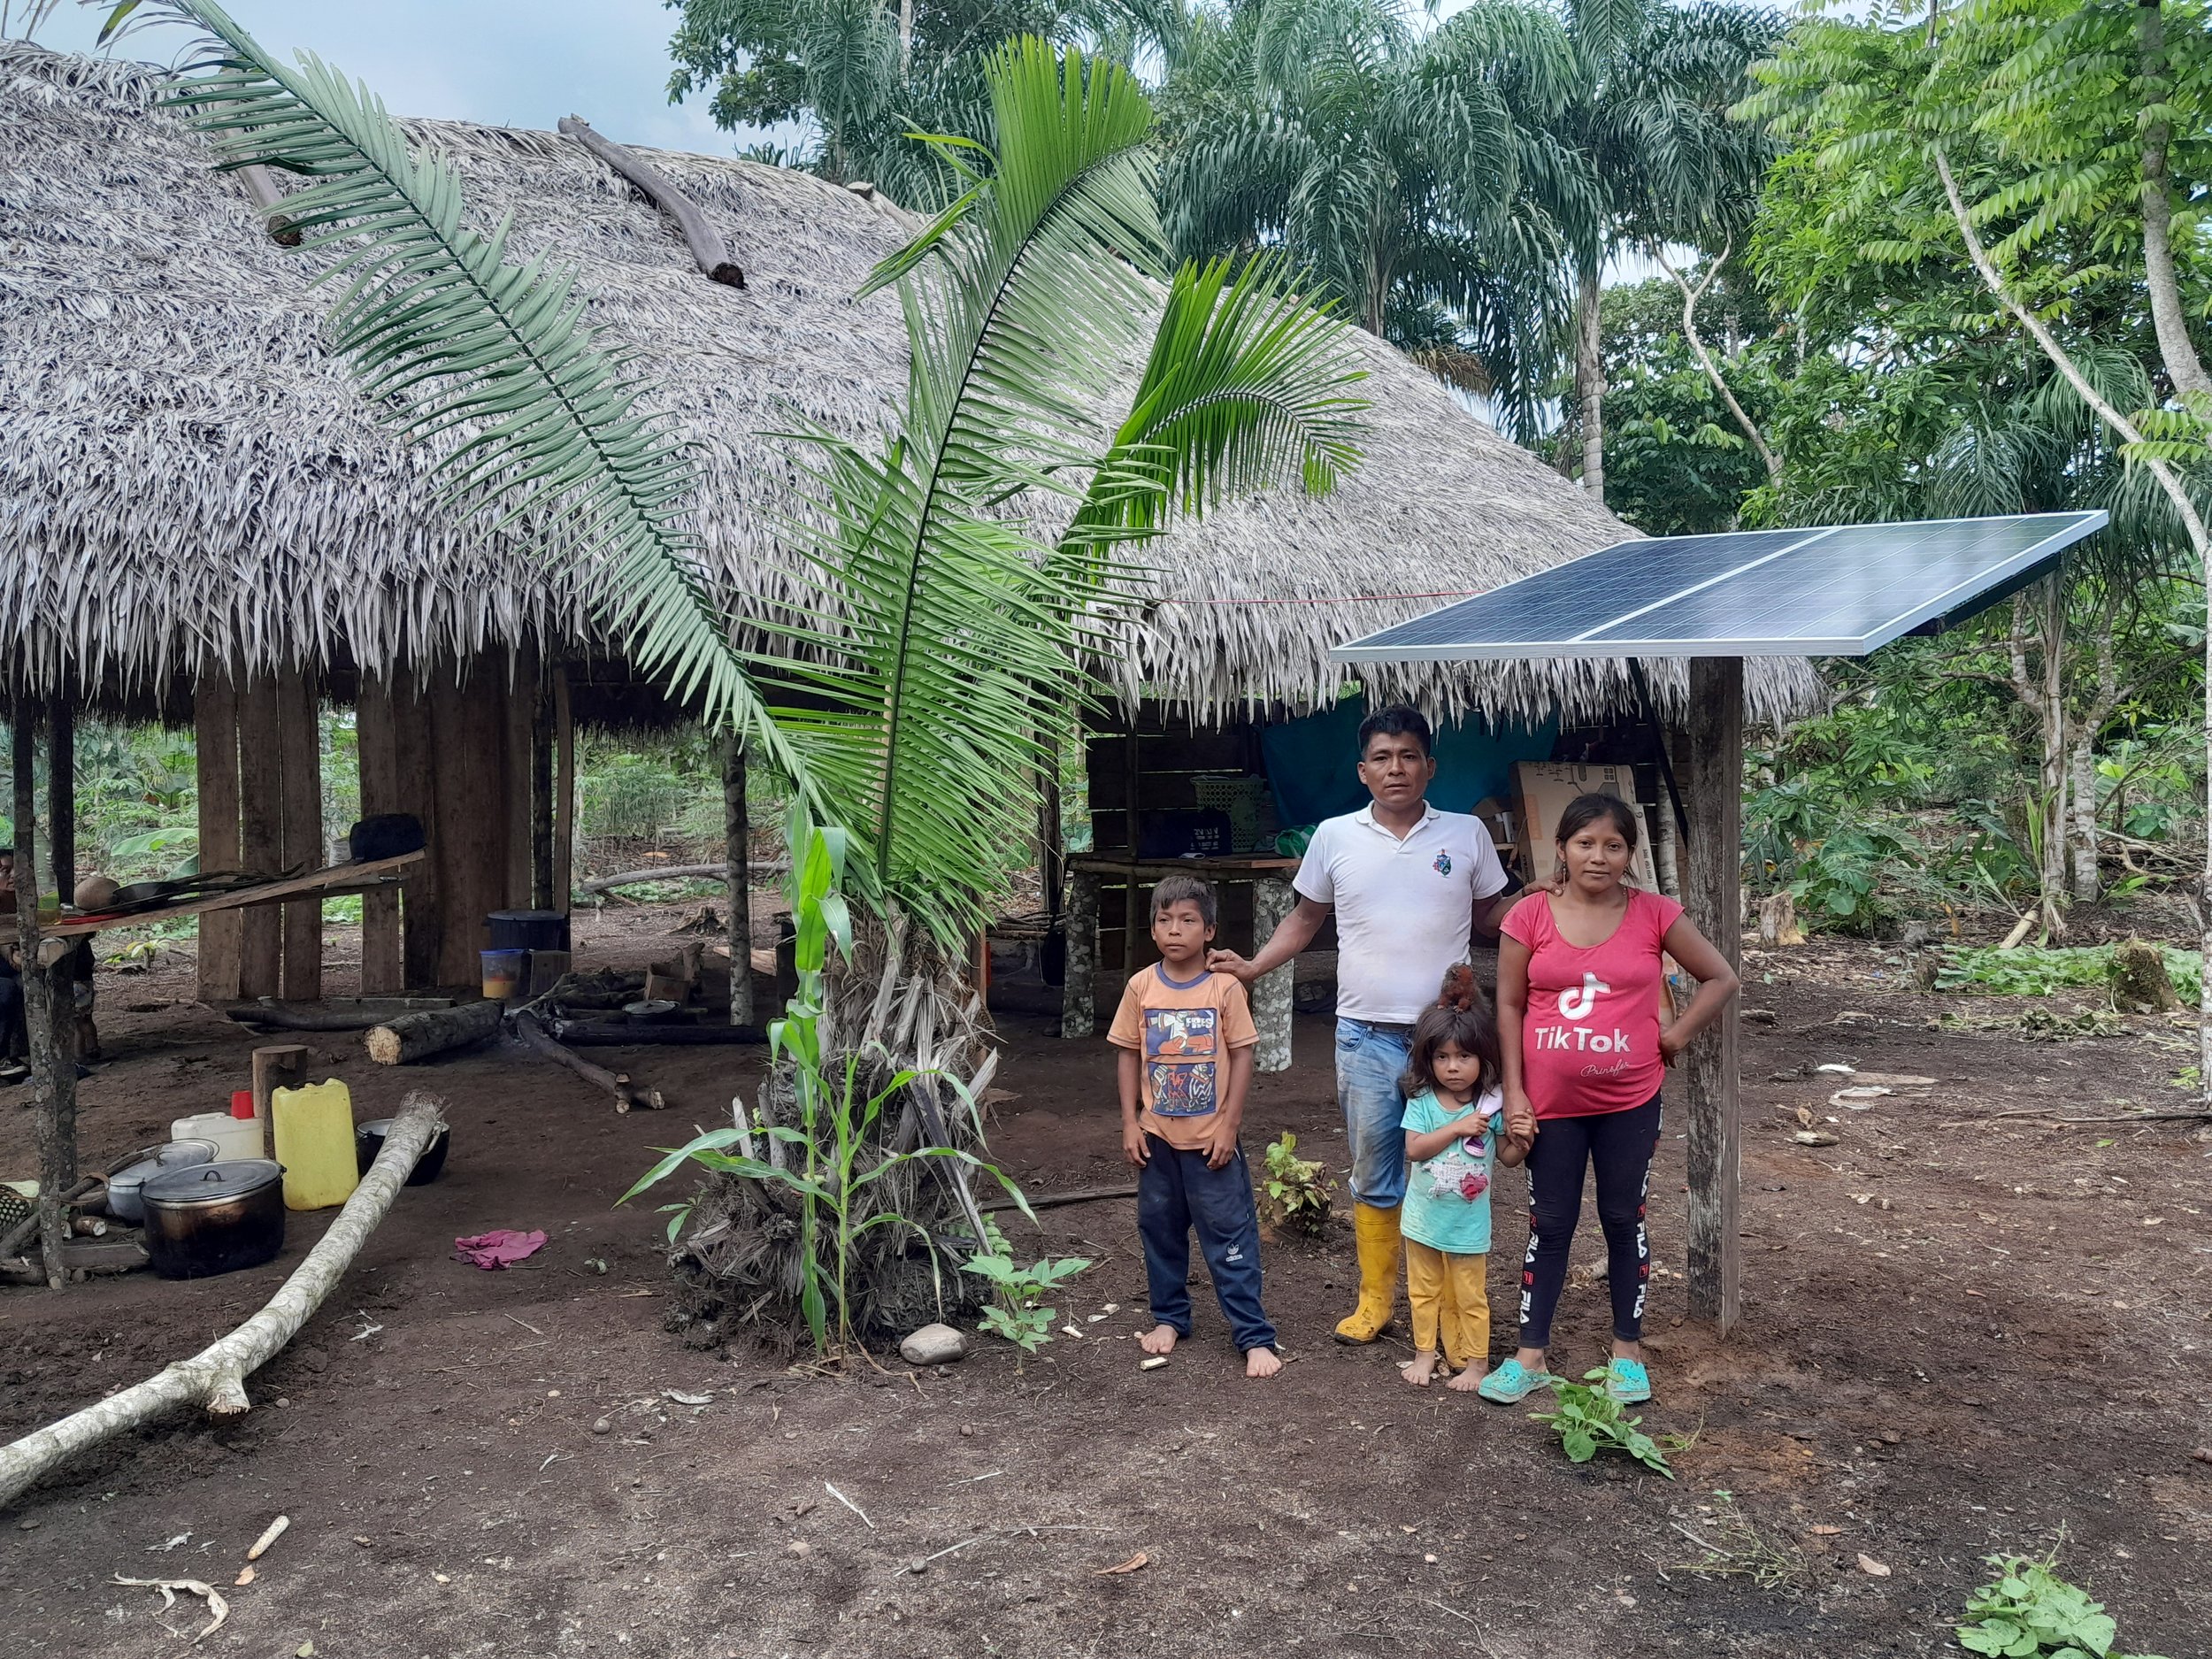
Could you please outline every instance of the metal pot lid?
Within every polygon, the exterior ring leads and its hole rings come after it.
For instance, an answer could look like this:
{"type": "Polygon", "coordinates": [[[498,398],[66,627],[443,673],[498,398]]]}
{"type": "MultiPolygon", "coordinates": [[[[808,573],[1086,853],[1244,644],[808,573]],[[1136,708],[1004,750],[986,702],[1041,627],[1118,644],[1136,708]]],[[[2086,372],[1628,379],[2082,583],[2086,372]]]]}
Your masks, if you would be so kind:
{"type": "Polygon", "coordinates": [[[281,1180],[282,1166],[272,1160],[243,1159],[227,1161],[167,1171],[146,1181],[142,1188],[142,1202],[175,1206],[225,1202],[252,1194],[281,1180]]]}
{"type": "Polygon", "coordinates": [[[150,1161],[164,1170],[213,1163],[219,1157],[221,1148],[213,1140],[190,1137],[170,1141],[155,1149],[150,1161]]]}

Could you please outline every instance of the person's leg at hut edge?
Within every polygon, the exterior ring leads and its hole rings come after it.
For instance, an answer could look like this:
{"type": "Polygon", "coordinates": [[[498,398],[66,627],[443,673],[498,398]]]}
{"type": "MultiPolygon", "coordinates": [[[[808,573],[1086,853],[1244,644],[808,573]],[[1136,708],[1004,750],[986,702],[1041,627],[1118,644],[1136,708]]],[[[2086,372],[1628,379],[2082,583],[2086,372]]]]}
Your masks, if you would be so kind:
{"type": "Polygon", "coordinates": [[[1360,1284],[1356,1306],[1334,1329],[1337,1341],[1364,1345],[1379,1340],[1394,1317],[1402,1251],[1399,1208],[1403,1200],[1407,1179],[1402,1121],[1406,1105],[1401,1086],[1409,1051],[1409,1031],[1340,1018],[1337,1029],[1336,1071],[1351,1152],[1351,1186],[1360,1284]]]}

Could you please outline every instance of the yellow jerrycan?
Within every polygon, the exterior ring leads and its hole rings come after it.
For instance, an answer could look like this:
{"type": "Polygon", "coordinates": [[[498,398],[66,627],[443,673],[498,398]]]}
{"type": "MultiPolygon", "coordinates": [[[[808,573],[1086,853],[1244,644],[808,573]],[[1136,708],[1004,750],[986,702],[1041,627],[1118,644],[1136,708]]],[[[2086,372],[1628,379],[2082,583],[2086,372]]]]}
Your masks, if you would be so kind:
{"type": "Polygon", "coordinates": [[[283,1202],[289,1210],[313,1210],[342,1203],[359,1184],[350,1094],[345,1082],[334,1079],[296,1088],[280,1087],[271,1092],[271,1110],[274,1158],[283,1168],[283,1202]]]}

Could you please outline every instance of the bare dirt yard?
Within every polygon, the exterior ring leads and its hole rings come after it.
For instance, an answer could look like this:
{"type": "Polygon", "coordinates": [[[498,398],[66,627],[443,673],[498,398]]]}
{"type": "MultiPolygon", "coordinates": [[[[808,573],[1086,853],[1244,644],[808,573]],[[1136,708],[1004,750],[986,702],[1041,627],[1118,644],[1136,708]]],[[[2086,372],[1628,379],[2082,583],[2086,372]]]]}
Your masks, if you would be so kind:
{"type": "MultiPolygon", "coordinates": [[[[1002,1342],[941,1373],[800,1374],[756,1352],[697,1353],[668,1334],[658,1216],[613,1203],[652,1154],[726,1117],[759,1062],[753,1050],[636,1050],[617,1061],[668,1091],[672,1110],[618,1117],[573,1077],[507,1047],[398,1071],[371,1067],[354,1037],[309,1039],[368,1118],[426,1085],[449,1102],[454,1151],[440,1181],[408,1191],[322,1312],[250,1386],[257,1409],[229,1428],[179,1419],[87,1456],[0,1513],[0,1652],[153,1659],[188,1653],[205,1611],[115,1578],[206,1579],[230,1597],[229,1619],[196,1652],[279,1655],[852,1656],[1486,1654],[1551,1659],[1651,1655],[1935,1655],[1990,1552],[2050,1548],[2113,1609],[2129,1652],[2212,1654],[2212,1465],[2190,1455],[2212,1440],[2212,1164],[2193,1125],[2055,1124],[2185,1102],[2186,1026],[2136,1018],[2116,1037],[2039,1041],[2001,1022],[2065,1003],[1913,995],[1877,945],[1824,946],[1752,958],[1746,978],[1745,1318],[1725,1344],[1682,1318],[1683,1145],[1671,1125],[1655,1183],[1654,1430],[1684,1438],[1672,1482],[1612,1461],[1576,1468],[1523,1412],[1399,1379],[1403,1345],[1340,1348],[1327,1333],[1349,1302],[1349,1233],[1272,1248],[1266,1286],[1291,1364],[1272,1382],[1246,1382],[1202,1288],[1198,1335],[1157,1372],[1137,1369],[1143,1275],[1127,1200],[1055,1208],[1025,1248],[1094,1259],[1061,1304],[1068,1335],[1025,1364],[1002,1342]],[[454,1260],[454,1237],[495,1226],[543,1228],[548,1248],[500,1273],[454,1260]],[[1841,1102],[1827,1064],[1929,1082],[1841,1102]],[[292,1523],[245,1587],[232,1586],[249,1543],[280,1513],[292,1523]]],[[[280,1263],[210,1281],[106,1279],[65,1291],[0,1290],[0,1432],[22,1432],[189,1353],[257,1308],[320,1231],[322,1217],[298,1216],[280,1263]]],[[[242,1086],[252,1037],[188,1003],[188,966],[103,982],[107,1063],[83,1087],[87,1162],[119,1155],[242,1086]]],[[[1121,1181],[1107,1046],[1059,1042],[1041,1014],[1008,1014],[995,1152],[1033,1192],[1121,1181]]],[[[1256,1083],[1247,1147],[1294,1129],[1303,1150],[1340,1159],[1325,1022],[1301,1018],[1295,1069],[1256,1083]]],[[[1595,1223],[1586,1218],[1555,1363],[1576,1370],[1601,1356],[1605,1317],[1595,1223]]],[[[586,960],[644,962],[674,910],[617,911],[579,927],[586,960]]],[[[1509,1310],[1523,1233],[1518,1176],[1502,1178],[1493,1306],[1509,1310]]],[[[29,1113],[0,1117],[0,1169],[32,1168],[29,1113]]]]}

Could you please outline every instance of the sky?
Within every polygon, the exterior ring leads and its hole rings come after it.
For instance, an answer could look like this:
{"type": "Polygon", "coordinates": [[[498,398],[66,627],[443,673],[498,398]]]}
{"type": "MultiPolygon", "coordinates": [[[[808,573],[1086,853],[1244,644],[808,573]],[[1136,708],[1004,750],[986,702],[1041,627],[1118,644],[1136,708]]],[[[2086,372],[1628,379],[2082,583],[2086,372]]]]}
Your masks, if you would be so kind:
{"type": "MultiPolygon", "coordinates": [[[[304,47],[372,88],[395,113],[550,129],[564,114],[576,113],[617,141],[664,148],[727,154],[741,141],[712,126],[703,94],[672,107],[664,90],[672,66],[666,49],[676,19],[658,0],[226,0],[227,10],[268,49],[285,55],[304,47]]],[[[91,50],[106,6],[88,12],[64,0],[36,34],[38,42],[58,50],[91,50]]],[[[166,62],[187,37],[173,27],[133,35],[118,50],[130,58],[166,62]]]]}

